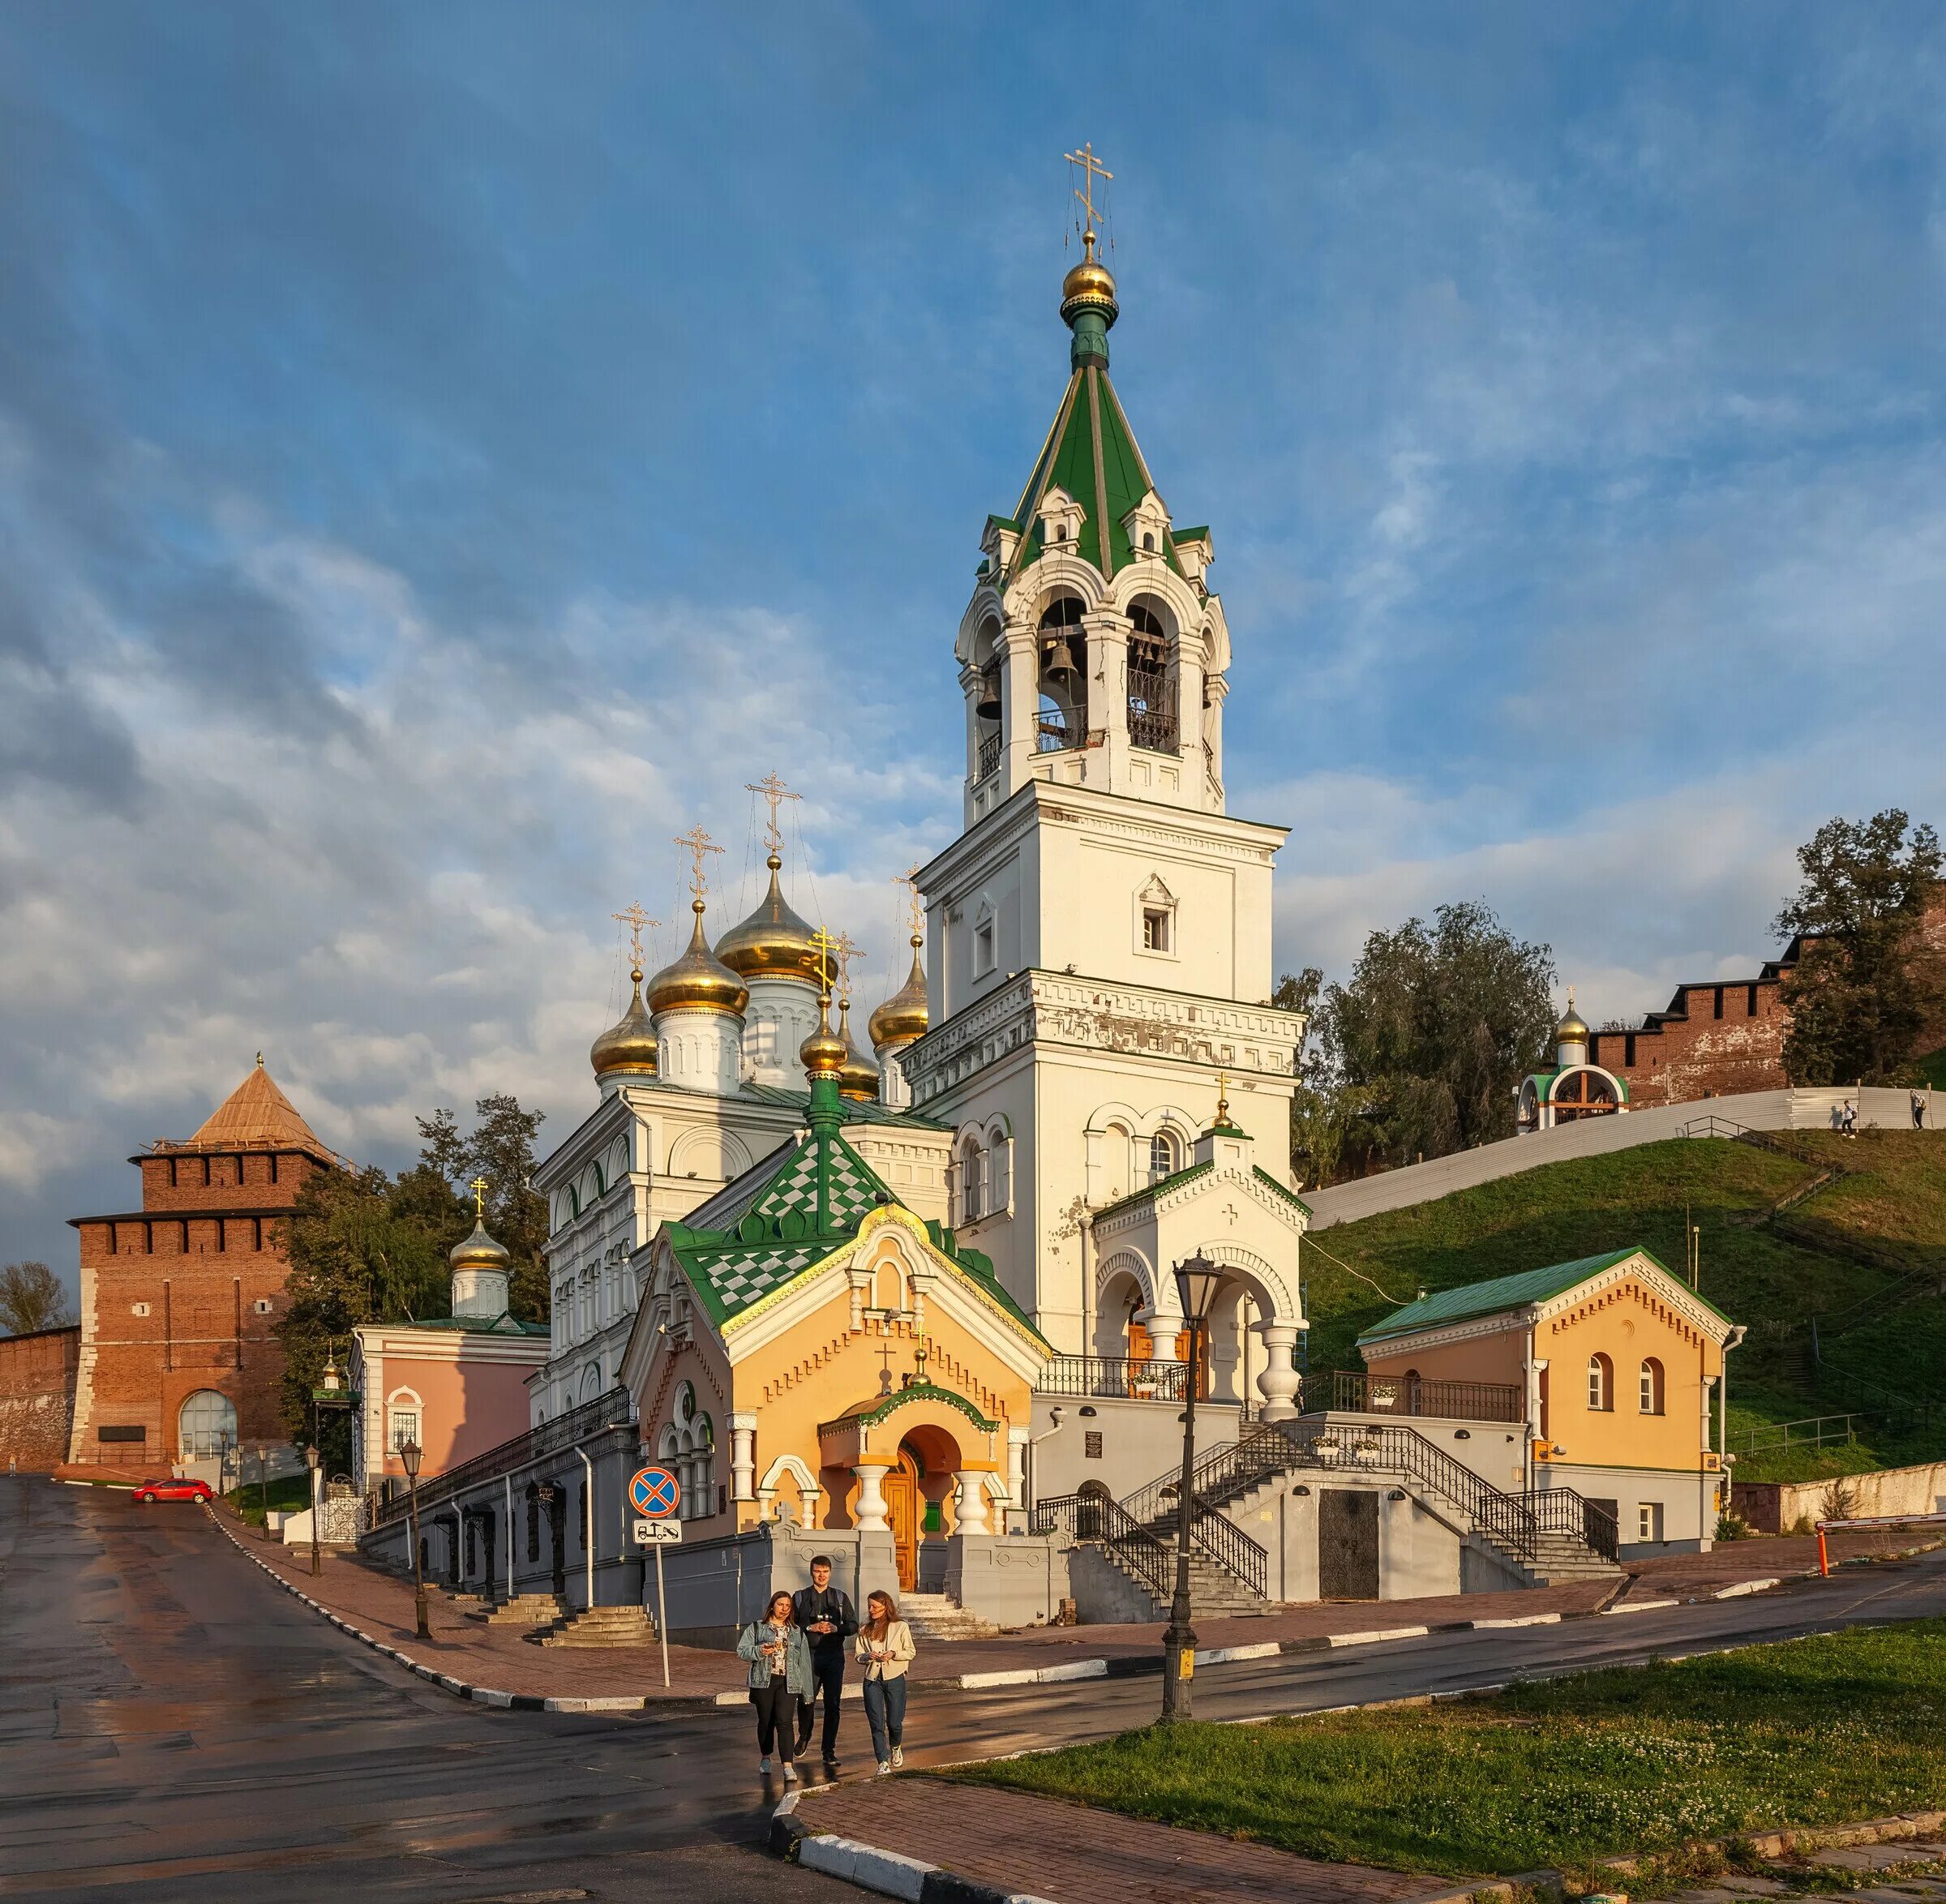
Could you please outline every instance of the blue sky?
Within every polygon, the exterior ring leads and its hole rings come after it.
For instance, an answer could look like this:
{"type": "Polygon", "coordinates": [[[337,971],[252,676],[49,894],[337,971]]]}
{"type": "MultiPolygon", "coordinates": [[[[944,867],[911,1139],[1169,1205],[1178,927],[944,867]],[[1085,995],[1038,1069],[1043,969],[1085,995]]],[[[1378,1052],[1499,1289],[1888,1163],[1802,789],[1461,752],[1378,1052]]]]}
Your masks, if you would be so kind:
{"type": "Polygon", "coordinates": [[[608,914],[633,897],[671,921],[683,905],[671,836],[700,819],[724,843],[725,913],[753,897],[750,781],[774,766],[802,791],[797,896],[868,939],[867,1002],[896,980],[894,873],[957,825],[958,719],[951,645],[988,510],[1011,507],[1063,384],[1064,149],[1091,138],[1115,170],[1116,381],[1177,522],[1209,521],[1237,653],[1228,733],[1232,810],[1294,826],[1279,873],[1278,961],[1344,971],[1366,932],[1452,898],[1482,897],[1555,953],[1597,1020],[1660,1004],[1674,980],[1750,970],[1814,825],[1892,803],[1942,817],[1946,20],[1934,7],[1121,7],[1111,17],[1016,7],[154,6],[94,3],[0,14],[0,1254],[72,1263],[67,1215],[128,1205],[134,1143],[189,1131],[261,1048],[323,1136],[357,1157],[399,1161],[417,1111],[510,1087],[570,1128],[589,1104],[584,1054],[625,984],[608,914]]]}

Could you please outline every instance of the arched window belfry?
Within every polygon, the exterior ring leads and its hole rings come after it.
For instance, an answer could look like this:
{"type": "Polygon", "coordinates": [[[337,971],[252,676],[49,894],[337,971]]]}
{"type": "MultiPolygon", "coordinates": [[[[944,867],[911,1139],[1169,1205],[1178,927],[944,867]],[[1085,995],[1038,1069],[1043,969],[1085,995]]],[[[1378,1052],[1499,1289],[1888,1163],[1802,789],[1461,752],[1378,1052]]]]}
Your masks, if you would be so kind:
{"type": "Polygon", "coordinates": [[[988,623],[982,630],[976,650],[979,682],[975,701],[976,757],[975,779],[983,779],[997,767],[1004,740],[1002,685],[1003,639],[997,623],[988,623]]]}
{"type": "Polygon", "coordinates": [[[1040,619],[1039,637],[1037,751],[1047,752],[1079,747],[1085,744],[1088,723],[1086,637],[1082,624],[1083,605],[1076,597],[1062,596],[1050,603],[1040,619]]]}
{"type": "Polygon", "coordinates": [[[1127,662],[1127,684],[1129,736],[1132,745],[1155,752],[1174,753],[1178,750],[1177,695],[1173,645],[1164,624],[1151,608],[1138,600],[1130,605],[1129,614],[1131,627],[1127,662]]]}

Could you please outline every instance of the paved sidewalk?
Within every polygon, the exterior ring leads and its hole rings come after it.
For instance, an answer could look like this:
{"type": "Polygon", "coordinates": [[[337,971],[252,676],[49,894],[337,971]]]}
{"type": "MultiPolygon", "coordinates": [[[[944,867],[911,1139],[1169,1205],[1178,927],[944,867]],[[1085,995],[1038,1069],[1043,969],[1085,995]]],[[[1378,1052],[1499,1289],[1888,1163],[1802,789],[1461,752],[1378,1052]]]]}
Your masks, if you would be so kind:
{"type": "MultiPolygon", "coordinates": [[[[810,1834],[827,1834],[944,1869],[997,1892],[1072,1904],[1421,1904],[1464,1894],[1468,1887],[1447,1878],[1314,1860],[1217,1834],[1124,1817],[1044,1797],[932,1779],[891,1778],[807,1793],[795,1810],[798,1823],[810,1834]]],[[[842,1859],[826,1860],[800,1842],[799,1861],[816,1868],[837,1869],[842,1859]]]]}
{"type": "MultiPolygon", "coordinates": [[[[431,1641],[417,1640],[411,1582],[368,1567],[354,1556],[326,1551],[317,1580],[309,1572],[309,1549],[260,1541],[225,1508],[216,1518],[242,1548],[294,1588],[368,1636],[452,1679],[528,1699],[641,1701],[741,1696],[746,1670],[727,1650],[671,1646],[671,1687],[662,1687],[659,1649],[654,1645],[610,1649],[542,1648],[512,1627],[491,1627],[465,1618],[465,1606],[429,1590],[431,1641]]],[[[1593,1613],[1613,1596],[1613,1583],[1598,1580],[1524,1592],[1374,1602],[1327,1602],[1276,1607],[1262,1615],[1197,1622],[1198,1646],[1206,1651],[1324,1642],[1352,1635],[1489,1622],[1580,1617],[1593,1613]]],[[[923,1645],[914,1677],[919,1683],[959,1683],[967,1676],[1083,1670],[1080,1662],[1107,1661],[1111,1671],[1159,1659],[1161,1624],[1037,1627],[993,1640],[923,1645]]],[[[1815,1567],[1815,1541],[1773,1539],[1738,1542],[1712,1553],[1644,1563],[1620,1602],[1624,1606],[1710,1595],[1745,1581],[1784,1580],[1815,1567]]],[[[1905,1542],[1876,1532],[1832,1537],[1833,1557],[1897,1551],[1905,1542]]]]}

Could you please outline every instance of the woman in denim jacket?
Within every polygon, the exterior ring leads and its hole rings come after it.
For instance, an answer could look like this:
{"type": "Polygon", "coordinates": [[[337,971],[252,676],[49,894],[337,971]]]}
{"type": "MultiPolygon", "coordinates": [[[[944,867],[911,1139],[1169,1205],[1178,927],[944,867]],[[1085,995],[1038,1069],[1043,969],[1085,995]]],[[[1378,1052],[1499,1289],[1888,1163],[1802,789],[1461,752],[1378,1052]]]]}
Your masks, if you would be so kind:
{"type": "Polygon", "coordinates": [[[769,1774],[774,1739],[787,1783],[797,1780],[793,1750],[798,1700],[808,1697],[815,1684],[808,1641],[794,1619],[791,1594],[781,1589],[771,1596],[764,1618],[744,1627],[736,1649],[739,1657],[749,1662],[750,1699],[756,1710],[762,1774],[769,1774]]]}

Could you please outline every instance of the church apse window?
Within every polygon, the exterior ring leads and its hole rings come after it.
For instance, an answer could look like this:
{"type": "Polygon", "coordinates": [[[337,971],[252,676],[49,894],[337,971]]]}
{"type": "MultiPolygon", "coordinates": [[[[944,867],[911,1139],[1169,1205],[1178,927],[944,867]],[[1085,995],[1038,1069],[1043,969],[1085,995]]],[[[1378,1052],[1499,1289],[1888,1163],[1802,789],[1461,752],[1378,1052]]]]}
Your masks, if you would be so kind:
{"type": "Polygon", "coordinates": [[[1138,600],[1129,610],[1131,628],[1127,660],[1127,687],[1129,736],[1132,745],[1151,751],[1174,753],[1178,751],[1178,728],[1173,644],[1163,622],[1152,609],[1138,600]]]}
{"type": "Polygon", "coordinates": [[[1041,617],[1039,632],[1037,751],[1048,752],[1080,747],[1085,744],[1088,722],[1086,633],[1082,625],[1083,604],[1075,597],[1062,596],[1050,603],[1041,617]]]}

